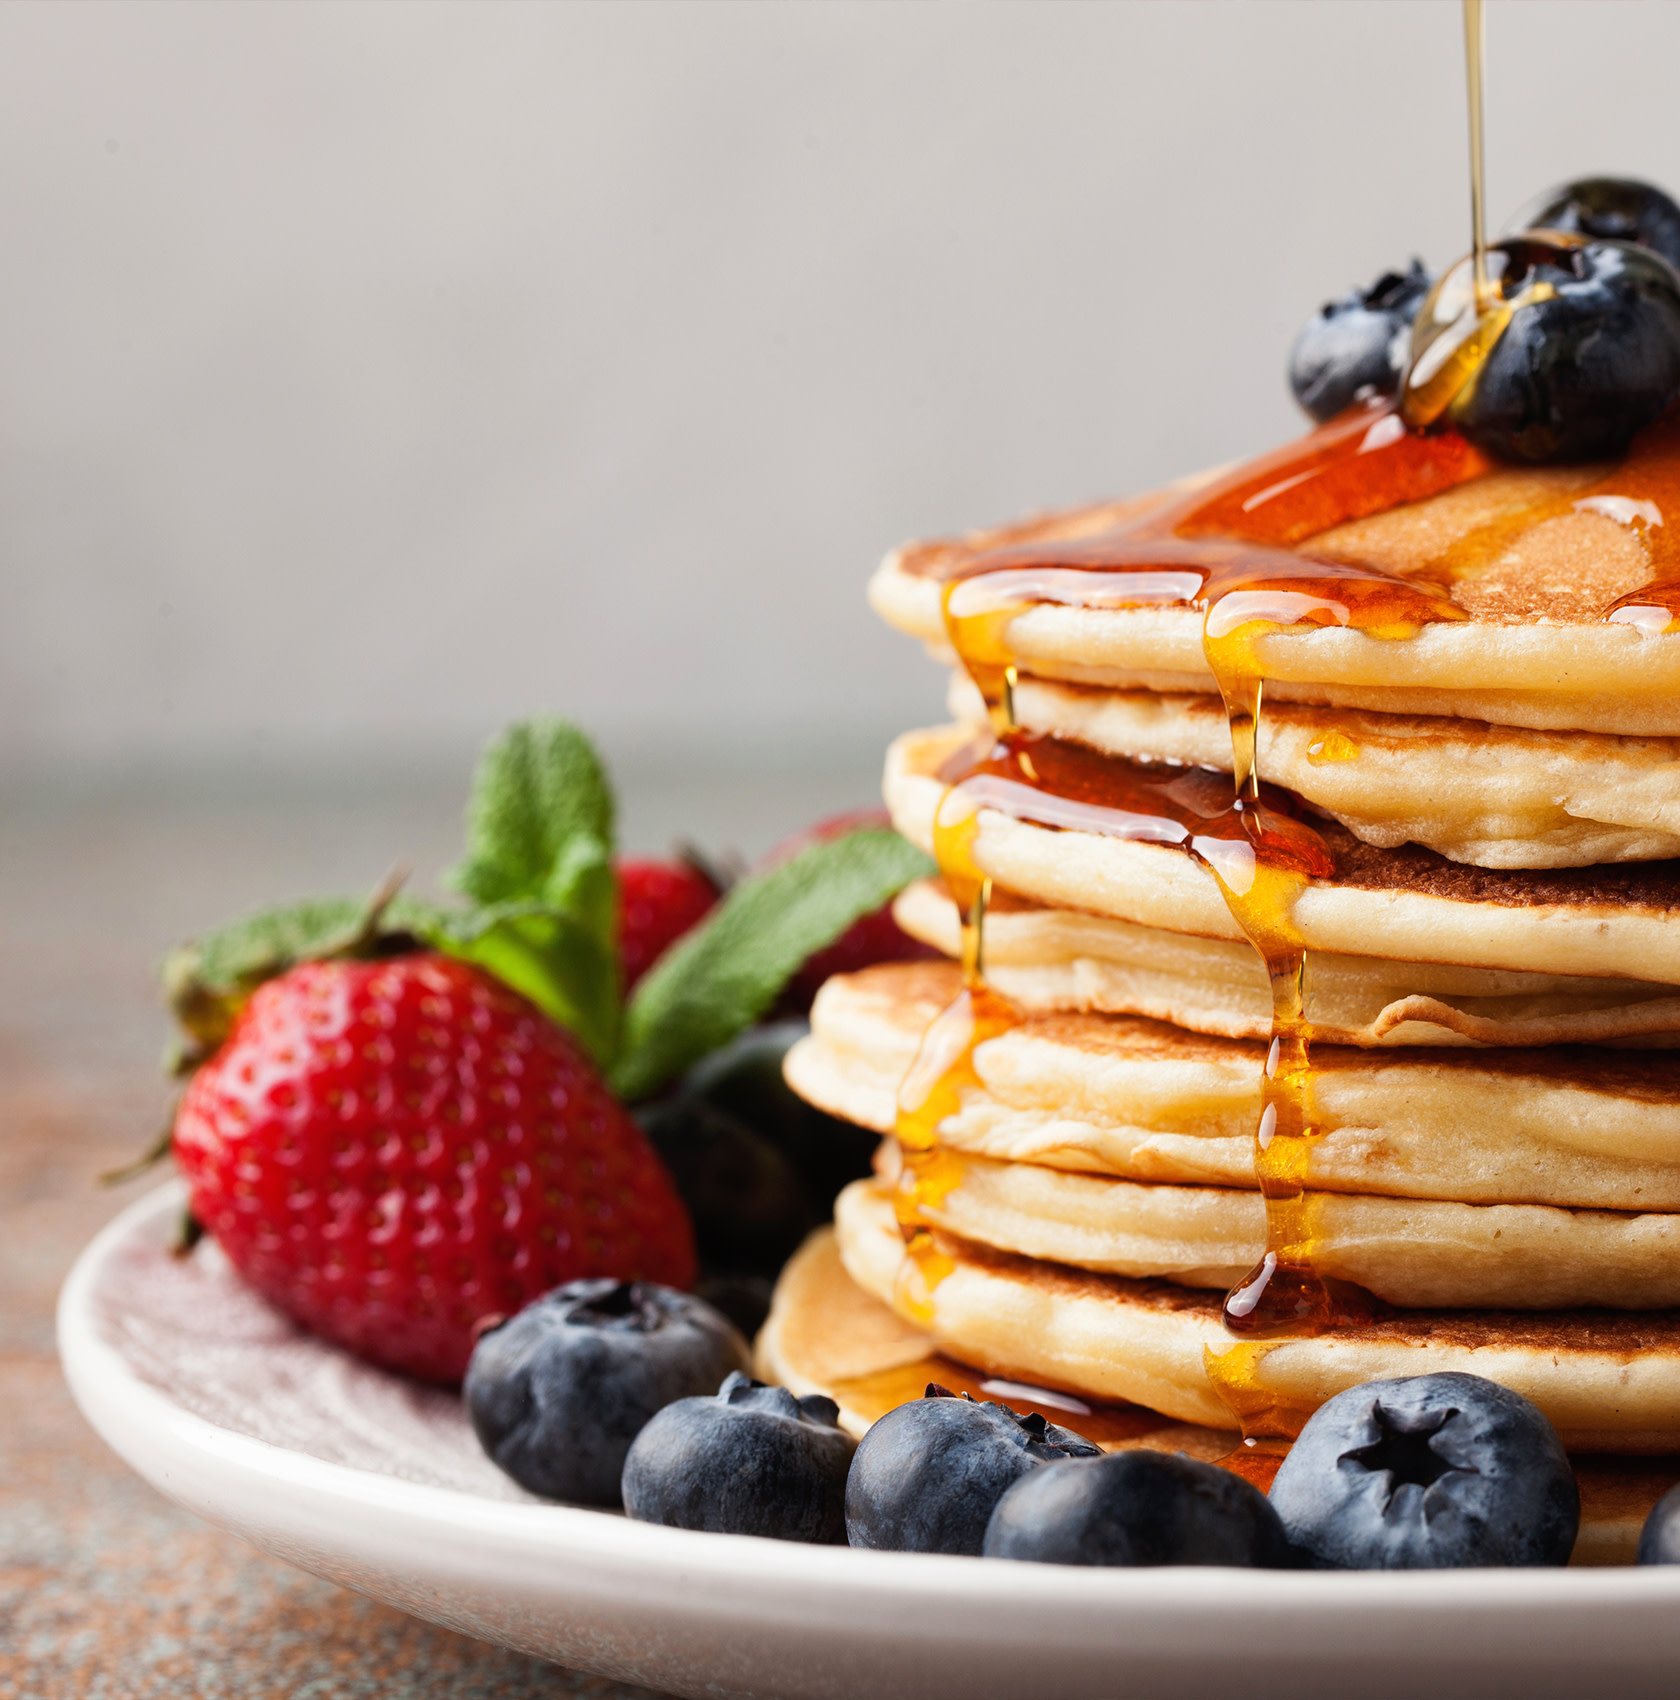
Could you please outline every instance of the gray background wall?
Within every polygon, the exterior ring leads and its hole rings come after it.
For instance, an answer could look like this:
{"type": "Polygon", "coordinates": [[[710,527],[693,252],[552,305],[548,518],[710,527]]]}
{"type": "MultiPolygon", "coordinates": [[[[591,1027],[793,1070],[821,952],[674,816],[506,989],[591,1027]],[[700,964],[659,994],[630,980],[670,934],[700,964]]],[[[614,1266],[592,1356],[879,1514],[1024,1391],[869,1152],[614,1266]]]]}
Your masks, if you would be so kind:
{"type": "MultiPolygon", "coordinates": [[[[891,730],[937,711],[938,680],[862,603],[865,574],[895,539],[1134,486],[1267,445],[1298,428],[1279,373],[1293,328],[1324,296],[1418,251],[1437,266],[1468,245],[1459,10],[1446,4],[782,5],[31,5],[0,6],[0,778],[53,783],[450,767],[509,716],[549,707],[586,721],[633,774],[832,774],[862,786],[891,730]]],[[[1642,173],[1680,186],[1680,8],[1595,2],[1490,7],[1490,205],[1496,223],[1539,186],[1590,168],[1642,173]]]]}

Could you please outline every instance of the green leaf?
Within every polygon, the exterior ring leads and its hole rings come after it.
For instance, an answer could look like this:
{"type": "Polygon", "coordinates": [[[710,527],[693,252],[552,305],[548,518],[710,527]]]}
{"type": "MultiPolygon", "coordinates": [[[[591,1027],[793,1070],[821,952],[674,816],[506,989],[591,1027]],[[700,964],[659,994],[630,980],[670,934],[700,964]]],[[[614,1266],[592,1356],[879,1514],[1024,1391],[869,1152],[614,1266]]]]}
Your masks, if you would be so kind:
{"type": "Polygon", "coordinates": [[[368,906],[365,898],[334,897],[305,900],[269,908],[241,918],[182,949],[192,954],[197,978],[207,988],[221,992],[237,990],[272,975],[277,964],[283,968],[305,959],[331,953],[353,937],[368,906]]]}
{"type": "Polygon", "coordinates": [[[601,882],[587,877],[595,867],[609,867],[604,894],[609,924],[611,911],[610,857],[614,838],[614,804],[605,772],[587,738],[575,726],[557,719],[539,719],[514,725],[486,749],[477,767],[467,813],[467,846],[465,859],[447,876],[447,882],[482,905],[539,898],[568,909],[602,902],[601,882]]]}
{"type": "Polygon", "coordinates": [[[575,1035],[599,1066],[605,1067],[615,1051],[619,1022],[618,993],[619,967],[615,942],[605,941],[561,910],[538,902],[512,902],[459,913],[440,913],[433,924],[417,929],[433,947],[485,969],[528,999],[575,1035]]]}
{"type": "MultiPolygon", "coordinates": [[[[170,953],[161,970],[165,989],[180,1023],[201,1049],[212,1049],[219,1044],[254,987],[303,961],[334,955],[355,945],[367,933],[371,902],[366,896],[306,899],[257,911],[170,953]]],[[[443,913],[427,903],[401,895],[377,907],[377,931],[383,935],[424,932],[443,913]]]]}
{"type": "Polygon", "coordinates": [[[616,1051],[620,1014],[620,974],[616,938],[617,887],[612,865],[615,803],[598,756],[581,730],[559,719],[543,719],[516,724],[488,747],[478,765],[467,810],[467,854],[446,880],[478,905],[472,915],[449,917],[426,937],[439,948],[485,967],[571,1030],[603,1067],[616,1051]]]}
{"type": "Polygon", "coordinates": [[[932,872],[931,860],[890,829],[871,827],[811,846],[783,865],[738,883],[706,921],[671,948],[637,986],[626,1013],[623,1046],[609,1080],[625,1101],[642,1099],[760,1018],[807,956],[831,943],[857,919],[874,910],[912,880],[932,872]]]}

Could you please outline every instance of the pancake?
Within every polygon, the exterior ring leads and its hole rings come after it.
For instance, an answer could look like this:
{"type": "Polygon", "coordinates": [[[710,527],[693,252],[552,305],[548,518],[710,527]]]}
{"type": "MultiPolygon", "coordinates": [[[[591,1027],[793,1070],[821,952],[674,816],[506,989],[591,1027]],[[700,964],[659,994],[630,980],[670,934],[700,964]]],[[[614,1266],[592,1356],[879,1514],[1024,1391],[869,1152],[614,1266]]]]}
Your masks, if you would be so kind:
{"type": "MultiPolygon", "coordinates": [[[[823,1395],[836,1400],[841,1425],[858,1438],[885,1412],[921,1395],[930,1381],[978,1399],[997,1399],[1020,1411],[1040,1410],[1109,1450],[1143,1449],[1186,1453],[1212,1462],[1235,1451],[1238,1437],[1225,1429],[1182,1422],[1134,1404],[1105,1404],[1057,1389],[1031,1385],[1020,1371],[1000,1378],[944,1354],[933,1337],[899,1318],[888,1306],[859,1287],[844,1270],[832,1229],[815,1232],[787,1264],[778,1281],[769,1316],[755,1343],[755,1374],[787,1386],[798,1396],[823,1395]]],[[[1648,1509],[1680,1475],[1680,1458],[1636,1459],[1586,1455],[1572,1459],[1581,1493],[1583,1519],[1572,1562],[1578,1564],[1631,1563],[1648,1509]]]]}
{"type": "MultiPolygon", "coordinates": [[[[1601,1210],[1680,1212],[1680,1058],[1584,1050],[1371,1052],[1316,1045],[1313,1096],[1316,1127],[1307,1184],[1332,1191],[1486,1204],[1539,1204],[1601,1210]]],[[[1200,1037],[1151,1020],[1071,1014],[1034,1017],[975,1048],[977,1084],[937,1130],[941,1146],[973,1158],[1193,1188],[1254,1189],[1253,1131],[1260,1118],[1263,1044],[1200,1037]]],[[[893,1131],[898,1090],[928,1023],[957,993],[961,976],[952,964],[890,964],[829,979],[814,1002],[811,1035],[795,1044],[783,1066],[800,1096],[829,1113],[886,1135],[893,1131]]],[[[1255,1261],[1246,1239],[1232,1261],[1255,1261]]]]}
{"type": "MultiPolygon", "coordinates": [[[[1328,820],[1319,828],[1334,860],[1334,876],[1309,880],[1292,907],[1292,922],[1308,950],[1531,972],[1680,983],[1680,866],[1672,862],[1629,863],[1589,870],[1491,870],[1461,866],[1414,845],[1385,851],[1366,844],[1328,820]]],[[[978,868],[1011,890],[1038,901],[1204,937],[1233,939],[1241,936],[1211,873],[1181,845],[1113,837],[1077,827],[1049,829],[982,806],[969,852],[978,868]]],[[[966,741],[961,728],[903,734],[889,750],[883,791],[894,823],[912,842],[932,851],[934,818],[947,791],[938,770],[966,741]]]]}
{"type": "MultiPolygon", "coordinates": [[[[1268,703],[1258,729],[1259,769],[1267,780],[1291,791],[1371,845],[1387,848],[1415,842],[1453,861],[1491,868],[1551,868],[1680,856],[1680,739],[1541,732],[1476,722],[1268,703]]],[[[1104,691],[1029,678],[1018,681],[1012,702],[1022,728],[1084,743],[1107,754],[1232,770],[1232,745],[1226,714],[1218,697],[1104,691]]],[[[953,675],[951,712],[972,725],[986,723],[981,696],[965,674],[953,675]]]]}
{"type": "MultiPolygon", "coordinates": [[[[1312,1265],[1320,1275],[1358,1285],[1388,1304],[1409,1309],[1554,1310],[1601,1306],[1621,1310],[1666,1310],[1680,1305],[1680,1217],[1670,1213],[1573,1210],[1551,1206],[1484,1204],[1323,1191],[1311,1195],[1312,1265]]],[[[1267,1250],[1265,1207],[1258,1190],[1140,1182],[961,1154],[937,1198],[921,1200],[921,1218],[967,1243],[1090,1271],[1226,1291],[1243,1281],[1267,1250]]],[[[889,1186],[896,1176],[896,1146],[887,1145],[878,1167],[889,1186]]]]}
{"type": "MultiPolygon", "coordinates": [[[[1436,715],[1528,728],[1650,736],[1680,736],[1680,633],[1653,632],[1603,618],[1615,601],[1652,581],[1650,557],[1634,518],[1621,524],[1611,503],[1580,510],[1603,468],[1503,468],[1430,498],[1312,536],[1295,546],[1318,559],[1364,565],[1408,579],[1444,580],[1465,619],[1432,624],[1398,641],[1336,626],[1273,631],[1256,636],[1252,650],[1270,701],[1321,704],[1405,715],[1436,715]]],[[[1124,690],[1206,695],[1216,687],[1202,651],[1202,614],[1188,605],[1073,607],[1046,603],[1026,607],[1008,625],[1005,639],[1023,669],[1038,677],[1124,690]]],[[[1109,503],[1050,515],[962,538],[906,546],[889,556],[870,583],[870,603],[888,623],[922,640],[939,660],[953,660],[943,621],[942,586],[994,550],[1093,539],[1146,504],[1109,503]]]]}
{"type": "MultiPolygon", "coordinates": [[[[1680,1317],[1671,1312],[1405,1311],[1362,1328],[1275,1343],[1254,1372],[1261,1387],[1283,1404],[1315,1408],[1337,1392],[1373,1379],[1452,1370],[1487,1376],[1536,1402],[1573,1450],[1624,1453],[1670,1453],[1680,1449],[1680,1317]]],[[[1073,1270],[940,1236],[939,1248],[954,1259],[954,1271],[932,1288],[930,1332],[948,1354],[995,1375],[1009,1376],[1093,1399],[1140,1404],[1183,1422],[1220,1428],[1231,1420],[1202,1369],[1204,1341],[1226,1348],[1218,1296],[1162,1281],[1140,1281],[1073,1270]]],[[[853,1282],[889,1304],[904,1251],[889,1200],[876,1182],[848,1186],[836,1202],[835,1226],[842,1261],[853,1282]]]]}
{"type": "MultiPolygon", "coordinates": [[[[1306,962],[1306,1004],[1315,1032],[1329,1043],[1359,1046],[1609,1044],[1668,1048],[1680,1041],[1680,988],[1629,980],[1527,973],[1316,952],[1306,962]]],[[[1245,941],[1206,938],[1079,911],[1038,906],[996,887],[986,921],[986,973],[996,988],[1024,1011],[1108,1011],[1153,1017],[1199,1033],[1265,1040],[1271,1033],[1271,993],[1257,954],[1245,941]]],[[[957,908],[940,881],[922,881],[905,888],[893,908],[903,930],[953,958],[961,953],[957,908]]]]}

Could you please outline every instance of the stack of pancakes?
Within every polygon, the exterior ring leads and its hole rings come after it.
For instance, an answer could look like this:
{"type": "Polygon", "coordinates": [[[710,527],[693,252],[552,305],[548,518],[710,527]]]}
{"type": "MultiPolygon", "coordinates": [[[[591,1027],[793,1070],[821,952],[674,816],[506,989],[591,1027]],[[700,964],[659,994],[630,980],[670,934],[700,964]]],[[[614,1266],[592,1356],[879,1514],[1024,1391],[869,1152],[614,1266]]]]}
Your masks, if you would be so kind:
{"type": "MultiPolygon", "coordinates": [[[[1651,471],[1680,476],[1680,440],[1660,426],[1641,447],[1644,485],[1618,497],[1615,468],[1499,469],[1298,543],[1313,556],[1443,585],[1464,616],[1396,638],[1333,626],[1272,628],[1251,644],[1266,686],[1255,746],[1263,780],[1292,794],[1335,865],[1300,888],[1290,918],[1307,950],[1306,1010],[1313,1034],[1309,1189],[1315,1268],[1375,1296],[1373,1320],[1271,1345],[1253,1368],[1267,1400],[1303,1411],[1368,1378],[1452,1369],[1486,1375],[1535,1399],[1572,1447],[1626,1453],[1680,1451],[1680,963],[1680,640],[1651,609],[1604,617],[1653,578],[1651,471]]],[[[991,1373],[1226,1429],[1237,1421],[1208,1378],[1204,1349],[1225,1350],[1220,1304],[1268,1243],[1253,1143],[1274,1006],[1266,972],[1206,864],[1181,843],[1115,833],[1076,808],[1026,819],[996,792],[975,811],[965,853],[993,885],[984,934],[986,980],[1023,1018],[973,1051],[971,1082],[937,1131],[948,1179],[919,1205],[949,1272],[928,1284],[915,1314],[950,1356],[991,1373]]],[[[1232,742],[1194,606],[1103,604],[1025,603],[1007,623],[1015,724],[1113,763],[1231,789],[1232,742]]],[[[829,981],[786,1068],[794,1088],[819,1107],[891,1136],[900,1088],[928,1025],[963,987],[955,961],[888,965],[829,981]]],[[[1077,546],[1129,511],[1108,505],[897,552],[873,580],[881,615],[952,663],[943,590],[1005,551],[1077,546]]],[[[955,756],[986,729],[985,703],[959,667],[949,727],[905,734],[888,754],[885,797],[899,830],[931,851],[955,756]]],[[[874,1179],[848,1188],[835,1209],[839,1254],[856,1284],[905,1310],[891,1140],[874,1179]]],[[[961,916],[944,881],[926,880],[898,900],[901,925],[954,959],[961,916]]]]}

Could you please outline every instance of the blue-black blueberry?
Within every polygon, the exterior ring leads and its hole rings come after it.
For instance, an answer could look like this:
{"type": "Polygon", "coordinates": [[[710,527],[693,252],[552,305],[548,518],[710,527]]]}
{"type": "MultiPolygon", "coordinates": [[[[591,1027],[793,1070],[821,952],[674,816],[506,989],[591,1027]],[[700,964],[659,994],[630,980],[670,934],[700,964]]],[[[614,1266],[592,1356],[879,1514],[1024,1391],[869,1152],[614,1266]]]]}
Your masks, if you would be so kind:
{"type": "MultiPolygon", "coordinates": [[[[1613,457],[1623,451],[1634,434],[1659,416],[1680,391],[1680,274],[1655,251],[1626,242],[1553,237],[1543,232],[1504,239],[1489,250],[1490,276],[1503,299],[1515,308],[1489,354],[1451,403],[1447,417],[1476,445],[1505,460],[1558,463],[1613,457]]],[[[1420,337],[1430,314],[1438,321],[1449,290],[1469,295],[1460,268],[1450,275],[1419,321],[1420,337]]],[[[1408,385],[1431,355],[1421,352],[1408,385]]]]}
{"type": "Polygon", "coordinates": [[[1551,188],[1525,205],[1506,225],[1508,235],[1531,229],[1557,230],[1585,237],[1631,242],[1655,250],[1672,265],[1680,268],[1680,206],[1664,191],[1640,180],[1591,176],[1551,188]]]}
{"type": "Polygon", "coordinates": [[[837,1423],[838,1406],[822,1394],[797,1398],[786,1388],[758,1383],[738,1373],[730,1375],[714,1397],[687,1397],[665,1407],[642,1430],[628,1451],[622,1477],[623,1504],[630,1518],[672,1527],[825,1544],[845,1542],[844,1490],[856,1443],[837,1423]]]}
{"type": "Polygon", "coordinates": [[[867,1174],[878,1137],[803,1103],[786,1083],[781,1069],[787,1049],[810,1029],[804,1020],[785,1020],[754,1028],[704,1059],[671,1093],[636,1110],[636,1118],[671,1172],[693,1222],[701,1270],[696,1290],[751,1336],[764,1321],[775,1276],[807,1234],[830,1219],[833,1198],[846,1183],[867,1174]]]}
{"type": "Polygon", "coordinates": [[[1637,1551],[1636,1562],[1640,1564],[1680,1564],[1680,1484],[1666,1492],[1655,1504],[1643,1525],[1637,1551]]]}
{"type": "Polygon", "coordinates": [[[1456,1371],[1366,1383],[1336,1395],[1313,1413],[1277,1473],[1269,1496],[1294,1547],[1316,1568],[1381,1569],[1564,1565],[1570,1557],[1579,1525],[1578,1489],[1561,1441],[1545,1415],[1525,1397],[1484,1378],[1456,1371]]]}
{"type": "Polygon", "coordinates": [[[1128,1566],[1199,1565],[1287,1568],[1294,1558],[1278,1514],[1258,1488],[1225,1469],[1178,1454],[1133,1450],[1051,1463],[1020,1478],[998,1499],[984,1537],[983,1556],[1073,1565],[1128,1566]]]}
{"type": "Polygon", "coordinates": [[[851,1546],[878,1549],[980,1555],[991,1512],[1005,1491],[1025,1474],[1055,1459],[1098,1456],[1100,1449],[1077,1434],[1052,1424],[1037,1412],[1022,1416],[996,1401],[978,1402],[931,1383],[925,1396],[890,1410],[867,1431],[853,1458],[844,1497],[847,1533],[851,1546]]]}
{"type": "Polygon", "coordinates": [[[541,1298],[479,1338],[467,1370],[464,1393],[475,1432],[491,1459],[520,1485],[541,1496],[600,1505],[619,1504],[621,1474],[631,1442],[655,1413],[674,1401],[716,1388],[725,1375],[748,1364],[747,1344],[726,1318],[695,1296],[656,1284],[596,1278],[573,1281],[541,1298]]]}
{"type": "Polygon", "coordinates": [[[1433,281],[1415,257],[1406,272],[1386,272],[1365,290],[1356,289],[1325,304],[1299,331],[1289,353],[1289,382],[1297,403],[1317,422],[1328,421],[1366,395],[1394,395],[1409,357],[1411,324],[1433,281]]]}

